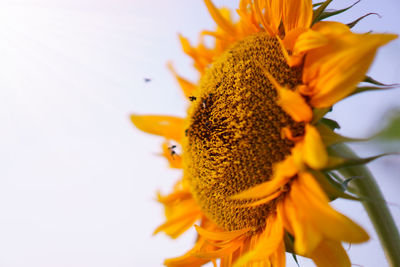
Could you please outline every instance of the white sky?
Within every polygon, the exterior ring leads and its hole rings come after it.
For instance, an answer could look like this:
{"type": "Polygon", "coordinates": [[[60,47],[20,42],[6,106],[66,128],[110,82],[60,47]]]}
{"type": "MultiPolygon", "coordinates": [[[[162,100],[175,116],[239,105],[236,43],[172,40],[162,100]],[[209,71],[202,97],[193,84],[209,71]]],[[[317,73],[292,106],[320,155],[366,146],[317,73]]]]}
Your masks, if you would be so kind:
{"type": "MultiPolygon", "coordinates": [[[[159,152],[160,138],[144,134],[133,128],[128,118],[130,113],[169,114],[183,116],[185,112],[184,98],[165,66],[168,60],[173,60],[178,70],[192,78],[196,77],[188,59],[181,53],[176,32],[180,32],[195,41],[199,30],[213,27],[202,0],[189,1],[179,0],[162,1],[158,0],[0,0],[0,123],[2,127],[0,136],[0,267],[54,267],[161,266],[163,259],[181,254],[193,244],[194,232],[189,232],[179,240],[171,240],[162,234],[152,237],[151,233],[163,220],[161,207],[153,200],[157,189],[167,192],[179,176],[179,172],[168,169],[166,162],[155,154],[159,152]],[[145,77],[153,79],[149,84],[144,82],[145,77]]],[[[332,115],[342,124],[342,133],[358,137],[366,136],[376,130],[384,113],[391,107],[399,108],[400,89],[381,93],[373,93],[357,96],[339,103],[332,115]]],[[[372,16],[359,23],[356,31],[400,32],[400,3],[395,0],[363,0],[347,14],[337,17],[344,22],[349,22],[368,12],[378,12],[382,19],[372,16]]],[[[343,200],[334,204],[342,211],[366,227],[373,239],[365,245],[353,245],[349,252],[354,263],[364,266],[385,266],[384,256],[365,214],[359,204],[343,200]]],[[[370,164],[383,189],[398,224],[400,220],[399,173],[399,157],[389,157],[370,164]]],[[[400,82],[400,41],[396,40],[381,50],[371,72],[379,80],[389,83],[400,82]]],[[[235,8],[237,1],[214,1],[219,6],[227,4],[235,8]]],[[[342,0],[331,6],[346,7],[350,2],[342,0]]],[[[296,265],[288,256],[288,266],[296,265]]],[[[301,266],[312,266],[306,261],[302,261],[301,266]]]]}

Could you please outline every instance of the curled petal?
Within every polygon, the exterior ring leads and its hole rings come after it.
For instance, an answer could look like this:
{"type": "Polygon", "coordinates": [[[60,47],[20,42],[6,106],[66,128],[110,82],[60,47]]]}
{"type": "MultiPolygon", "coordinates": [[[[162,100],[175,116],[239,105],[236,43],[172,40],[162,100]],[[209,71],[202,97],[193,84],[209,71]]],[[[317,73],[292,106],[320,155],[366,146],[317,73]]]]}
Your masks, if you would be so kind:
{"type": "Polygon", "coordinates": [[[316,169],[320,169],[324,167],[328,161],[328,157],[326,149],[324,144],[318,131],[314,126],[308,124],[306,125],[304,141],[303,152],[304,161],[312,168],[316,169]]]}
{"type": "Polygon", "coordinates": [[[271,180],[255,186],[238,194],[231,197],[233,199],[253,199],[264,198],[269,196],[273,194],[283,186],[296,174],[298,170],[294,162],[292,157],[288,157],[283,161],[276,164],[275,167],[272,179],[271,180]]]}
{"type": "Polygon", "coordinates": [[[355,90],[358,83],[363,80],[368,69],[372,62],[378,48],[383,45],[396,38],[396,35],[388,34],[355,34],[350,32],[349,28],[345,25],[340,23],[326,22],[319,22],[308,32],[298,38],[299,44],[294,44],[298,51],[307,52],[303,72],[304,93],[310,96],[310,104],[315,107],[320,108],[328,107],[349,95],[355,90]],[[318,34],[324,35],[325,39],[319,35],[318,34]],[[313,30],[318,33],[312,33],[313,30]]]}

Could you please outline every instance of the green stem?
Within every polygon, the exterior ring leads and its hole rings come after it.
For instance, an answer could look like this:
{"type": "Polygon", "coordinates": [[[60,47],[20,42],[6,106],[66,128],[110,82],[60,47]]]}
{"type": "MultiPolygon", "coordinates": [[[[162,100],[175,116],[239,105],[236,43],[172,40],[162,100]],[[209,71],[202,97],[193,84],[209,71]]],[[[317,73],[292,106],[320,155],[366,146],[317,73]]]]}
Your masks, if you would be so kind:
{"type": "MultiPolygon", "coordinates": [[[[337,170],[344,176],[347,177],[360,177],[351,181],[353,187],[356,191],[357,195],[364,199],[362,203],[377,233],[389,264],[393,267],[397,267],[400,266],[400,237],[399,232],[395,224],[392,216],[387,206],[382,193],[369,170],[363,165],[348,167],[337,170]]],[[[349,157],[357,157],[357,155],[347,146],[343,144],[337,144],[333,149],[340,155],[349,157]]]]}

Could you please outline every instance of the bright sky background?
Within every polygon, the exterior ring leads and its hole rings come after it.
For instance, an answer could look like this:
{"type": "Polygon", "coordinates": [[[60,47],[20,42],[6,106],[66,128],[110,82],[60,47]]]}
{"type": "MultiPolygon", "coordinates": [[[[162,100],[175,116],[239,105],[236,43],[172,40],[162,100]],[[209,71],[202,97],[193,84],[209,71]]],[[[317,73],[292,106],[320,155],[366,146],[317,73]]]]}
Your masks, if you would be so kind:
{"type": "MultiPolygon", "coordinates": [[[[180,32],[195,42],[200,29],[212,29],[213,24],[201,0],[186,1],[182,0],[0,0],[0,121],[1,127],[0,140],[0,267],[58,267],[161,266],[163,259],[181,254],[193,244],[194,232],[190,231],[178,240],[171,240],[162,234],[152,237],[152,231],[163,221],[162,208],[154,201],[156,189],[166,193],[181,174],[168,168],[165,160],[158,156],[162,139],[144,134],[133,128],[129,120],[129,113],[184,115],[186,105],[182,94],[166,67],[167,60],[173,60],[177,69],[189,78],[197,79],[189,60],[181,53],[176,32],[180,32]],[[151,78],[151,82],[145,83],[143,78],[151,78]]],[[[381,93],[371,93],[354,97],[337,105],[331,116],[342,124],[342,133],[356,137],[369,136],[382,125],[382,116],[391,108],[400,108],[400,89],[381,93]]],[[[343,22],[349,22],[368,12],[377,12],[383,17],[369,16],[354,29],[360,32],[370,31],[400,33],[400,2],[396,0],[364,0],[347,13],[336,18],[343,22]]],[[[384,256],[376,237],[360,204],[342,200],[333,203],[336,207],[361,224],[371,233],[371,241],[363,245],[352,245],[349,250],[353,263],[362,266],[385,266],[384,256]]],[[[383,190],[398,224],[400,220],[399,174],[400,158],[394,156],[379,160],[370,165],[383,190]]],[[[390,83],[400,82],[400,41],[396,40],[382,49],[370,73],[383,82],[390,83]]],[[[234,7],[238,1],[215,1],[216,4],[234,7]]],[[[332,7],[347,7],[351,2],[337,0],[332,7]]],[[[308,261],[302,260],[300,266],[311,266],[308,261]]],[[[289,255],[288,266],[296,266],[289,255]]]]}

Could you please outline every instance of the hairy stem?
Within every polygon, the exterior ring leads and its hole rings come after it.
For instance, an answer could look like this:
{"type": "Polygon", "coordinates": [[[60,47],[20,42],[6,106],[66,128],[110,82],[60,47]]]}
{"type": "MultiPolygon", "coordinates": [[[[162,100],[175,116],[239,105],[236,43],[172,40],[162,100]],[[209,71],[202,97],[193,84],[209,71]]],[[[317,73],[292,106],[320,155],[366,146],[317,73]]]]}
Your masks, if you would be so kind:
{"type": "MultiPolygon", "coordinates": [[[[356,166],[348,167],[337,170],[345,177],[360,177],[351,181],[352,189],[355,189],[357,195],[364,199],[362,203],[376,231],[390,266],[395,267],[400,266],[400,237],[399,232],[395,224],[392,216],[389,210],[385,200],[374,178],[368,169],[363,165],[356,166]]],[[[334,145],[334,151],[343,156],[357,157],[357,155],[347,146],[343,144],[334,145]]]]}

